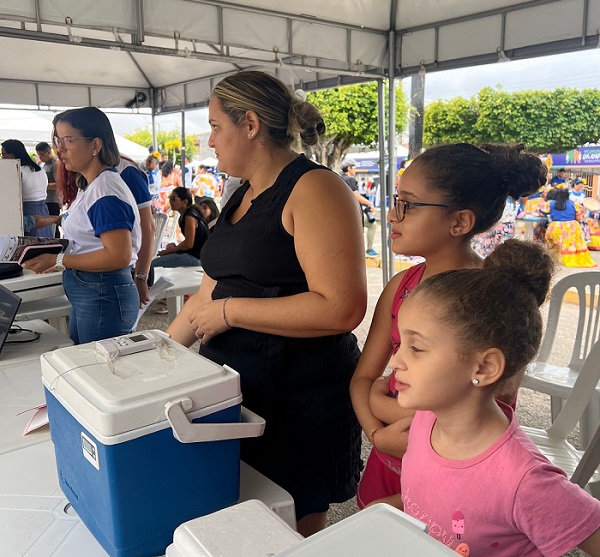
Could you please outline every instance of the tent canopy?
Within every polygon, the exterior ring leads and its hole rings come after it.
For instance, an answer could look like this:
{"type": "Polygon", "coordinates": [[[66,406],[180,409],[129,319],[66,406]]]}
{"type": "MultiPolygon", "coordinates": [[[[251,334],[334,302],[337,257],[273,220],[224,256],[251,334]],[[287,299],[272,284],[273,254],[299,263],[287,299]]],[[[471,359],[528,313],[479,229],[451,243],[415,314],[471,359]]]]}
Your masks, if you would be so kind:
{"type": "Polygon", "coordinates": [[[286,82],[309,90],[389,76],[403,77],[417,73],[563,52],[597,46],[600,23],[600,0],[463,0],[453,3],[443,0],[309,0],[286,2],[274,0],[72,0],[1,0],[0,5],[0,104],[30,105],[45,108],[92,105],[104,108],[146,106],[161,114],[206,105],[213,85],[225,75],[244,69],[261,69],[273,72],[286,82]]]}
{"type": "MultiPolygon", "coordinates": [[[[10,139],[17,139],[22,141],[28,151],[31,152],[35,150],[35,146],[42,141],[50,143],[52,139],[52,123],[49,119],[36,115],[32,111],[20,110],[5,112],[0,113],[0,142],[10,139]]],[[[147,148],[127,139],[120,135],[114,133],[119,152],[129,157],[138,163],[144,161],[149,153],[147,148]]]]}

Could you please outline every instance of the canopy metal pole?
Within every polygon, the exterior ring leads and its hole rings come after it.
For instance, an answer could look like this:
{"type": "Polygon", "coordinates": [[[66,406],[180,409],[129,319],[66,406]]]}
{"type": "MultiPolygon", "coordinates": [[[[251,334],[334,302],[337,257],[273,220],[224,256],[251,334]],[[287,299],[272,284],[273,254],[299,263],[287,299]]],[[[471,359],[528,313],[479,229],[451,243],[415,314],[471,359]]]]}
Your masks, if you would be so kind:
{"type": "Polygon", "coordinates": [[[378,110],[378,135],[379,155],[380,183],[379,187],[380,199],[380,213],[381,243],[382,247],[381,254],[383,281],[384,286],[389,281],[390,275],[387,253],[387,213],[386,202],[387,182],[385,174],[385,92],[383,80],[377,80],[378,110]]]}
{"type": "Polygon", "coordinates": [[[185,186],[185,110],[182,110],[181,115],[182,120],[181,127],[181,167],[182,185],[185,186]]]}
{"type": "Polygon", "coordinates": [[[157,137],[156,124],[156,118],[154,113],[153,111],[151,116],[152,136],[152,144],[154,152],[158,151],[157,137]]]}
{"type": "Polygon", "coordinates": [[[154,152],[158,151],[159,149],[157,138],[156,119],[156,91],[153,87],[150,91],[151,107],[151,116],[152,138],[152,144],[154,152]]]}
{"type": "MultiPolygon", "coordinates": [[[[389,105],[388,116],[388,152],[389,170],[387,176],[387,186],[385,191],[390,204],[388,209],[392,209],[392,202],[394,191],[394,184],[396,173],[396,147],[395,143],[396,137],[395,122],[396,118],[395,95],[396,36],[394,26],[392,26],[389,35],[389,62],[388,79],[389,96],[388,101],[389,105]]],[[[395,272],[394,259],[394,254],[391,248],[391,243],[385,245],[388,256],[390,274],[386,277],[384,274],[384,286],[395,272]]]]}

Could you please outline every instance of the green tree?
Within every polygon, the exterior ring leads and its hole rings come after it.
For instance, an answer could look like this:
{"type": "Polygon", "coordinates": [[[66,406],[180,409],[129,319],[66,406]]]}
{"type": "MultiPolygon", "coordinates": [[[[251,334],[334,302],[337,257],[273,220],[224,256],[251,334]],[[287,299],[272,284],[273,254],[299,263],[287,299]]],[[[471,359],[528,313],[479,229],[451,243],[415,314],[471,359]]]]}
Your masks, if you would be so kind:
{"type": "MultiPolygon", "coordinates": [[[[158,149],[163,151],[169,154],[169,157],[180,164],[181,138],[181,129],[175,129],[168,131],[159,131],[157,134],[158,149]]],[[[146,128],[138,128],[124,137],[146,147],[153,146],[152,135],[150,130],[146,128]]],[[[199,140],[196,134],[191,135],[186,135],[186,155],[191,161],[197,153],[197,147],[199,140]]]]}
{"type": "MultiPolygon", "coordinates": [[[[318,108],[323,116],[326,126],[326,133],[321,138],[316,146],[310,147],[304,146],[305,151],[313,153],[320,163],[338,170],[340,164],[351,145],[360,145],[370,147],[376,146],[378,139],[377,112],[377,85],[375,81],[363,84],[352,85],[308,93],[307,100],[318,108]]],[[[396,91],[396,133],[401,132],[406,126],[408,118],[408,102],[400,84],[396,91]]],[[[387,87],[386,89],[386,115],[387,113],[387,87]]]]}
{"type": "Polygon", "coordinates": [[[425,107],[423,139],[425,145],[430,146],[434,144],[444,144],[462,142],[474,142],[473,129],[477,119],[477,108],[472,99],[465,99],[460,96],[450,100],[438,100],[425,107]]]}
{"type": "Polygon", "coordinates": [[[460,98],[432,103],[426,107],[424,123],[424,142],[427,146],[438,144],[461,141],[477,143],[503,143],[512,142],[525,143],[532,151],[540,153],[562,152],[590,142],[596,143],[600,138],[600,90],[592,89],[579,90],[567,88],[560,88],[553,91],[523,91],[511,93],[489,87],[483,89],[475,96],[467,100],[460,98]]]}

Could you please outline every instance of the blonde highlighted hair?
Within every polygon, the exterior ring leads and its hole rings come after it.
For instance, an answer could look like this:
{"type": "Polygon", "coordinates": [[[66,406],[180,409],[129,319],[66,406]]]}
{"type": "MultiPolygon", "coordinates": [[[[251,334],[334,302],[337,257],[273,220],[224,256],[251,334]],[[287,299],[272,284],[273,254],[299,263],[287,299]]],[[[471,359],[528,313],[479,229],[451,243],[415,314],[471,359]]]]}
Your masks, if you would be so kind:
{"type": "Polygon", "coordinates": [[[289,147],[299,133],[303,142],[308,145],[314,145],[325,131],[325,124],[319,111],[314,106],[297,96],[277,78],[267,73],[255,71],[243,71],[228,77],[219,82],[213,90],[213,96],[217,98],[224,113],[239,127],[244,121],[247,112],[252,111],[256,113],[262,125],[266,127],[269,139],[278,147],[289,147]]]}

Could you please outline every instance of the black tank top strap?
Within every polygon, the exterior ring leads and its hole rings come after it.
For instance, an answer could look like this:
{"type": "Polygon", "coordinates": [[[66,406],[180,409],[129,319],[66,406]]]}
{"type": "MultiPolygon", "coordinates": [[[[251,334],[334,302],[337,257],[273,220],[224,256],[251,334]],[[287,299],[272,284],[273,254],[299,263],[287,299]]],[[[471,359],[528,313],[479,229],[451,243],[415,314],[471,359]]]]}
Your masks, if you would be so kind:
{"type": "Polygon", "coordinates": [[[278,177],[273,187],[265,192],[267,198],[277,206],[283,208],[297,183],[303,175],[312,170],[319,169],[329,170],[326,167],[315,163],[307,158],[304,154],[301,154],[284,168],[278,177]]]}

